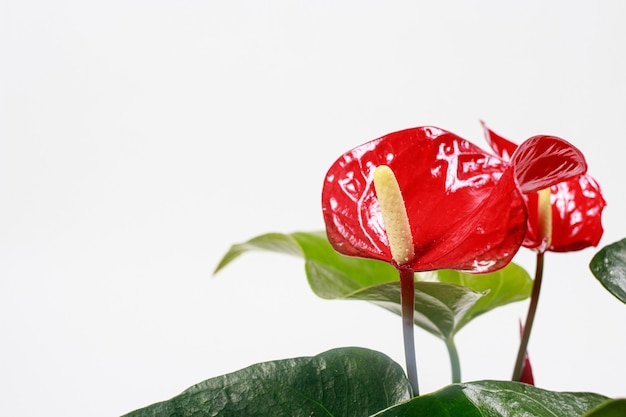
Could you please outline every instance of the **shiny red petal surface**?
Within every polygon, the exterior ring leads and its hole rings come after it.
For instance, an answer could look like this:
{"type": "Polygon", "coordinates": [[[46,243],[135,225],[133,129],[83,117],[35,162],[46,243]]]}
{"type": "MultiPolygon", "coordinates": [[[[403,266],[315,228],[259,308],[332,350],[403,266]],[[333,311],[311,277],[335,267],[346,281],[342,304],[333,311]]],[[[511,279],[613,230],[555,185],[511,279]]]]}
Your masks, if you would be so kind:
{"type": "Polygon", "coordinates": [[[337,251],[347,255],[379,259],[393,264],[372,181],[373,169],[382,164],[390,166],[396,176],[404,197],[415,246],[415,258],[407,265],[414,270],[452,269],[479,272],[493,271],[506,265],[517,251],[526,233],[526,217],[525,204],[513,177],[513,169],[506,170],[504,162],[454,134],[434,127],[420,127],[393,133],[364,144],[346,153],[335,162],[326,175],[322,195],[323,212],[329,239],[337,251]]]}
{"type": "Polygon", "coordinates": [[[510,161],[511,157],[515,151],[517,149],[518,145],[499,135],[489,128],[485,123],[486,122],[480,121],[483,128],[485,138],[488,143],[493,151],[505,161],[510,161]]]}
{"type": "MultiPolygon", "coordinates": [[[[577,178],[551,186],[552,225],[552,236],[551,243],[547,250],[555,252],[563,252],[576,251],[592,246],[597,246],[603,234],[601,219],[602,210],[606,205],[599,186],[595,180],[588,175],[583,175],[577,178]]],[[[529,229],[523,246],[532,247],[538,244],[536,227],[537,223],[537,193],[528,194],[529,229]]]]}
{"type": "Polygon", "coordinates": [[[570,179],[585,173],[588,168],[583,154],[575,147],[564,140],[554,136],[538,135],[528,139],[521,144],[512,155],[510,163],[515,167],[515,176],[523,193],[528,193],[540,190],[563,181],[570,179]]]}
{"type": "MultiPolygon", "coordinates": [[[[551,194],[553,234],[548,251],[563,252],[580,250],[590,246],[597,246],[603,234],[603,228],[601,222],[602,211],[606,204],[598,184],[591,176],[585,174],[551,186],[551,194]]],[[[543,242],[537,238],[537,194],[531,192],[526,195],[528,206],[528,232],[524,242],[524,246],[533,249],[539,249],[543,242]]],[[[507,162],[518,147],[514,143],[502,137],[487,127],[485,123],[481,122],[485,132],[485,138],[495,152],[507,162]]],[[[574,160],[581,157],[574,154],[574,160]]]]}
{"type": "Polygon", "coordinates": [[[516,165],[516,174],[520,187],[524,193],[528,193],[539,190],[555,184],[561,181],[565,181],[585,173],[587,169],[585,158],[581,151],[563,139],[554,136],[542,135],[535,136],[525,141],[519,146],[491,130],[485,123],[481,121],[484,132],[485,138],[496,154],[506,161],[516,165]]]}

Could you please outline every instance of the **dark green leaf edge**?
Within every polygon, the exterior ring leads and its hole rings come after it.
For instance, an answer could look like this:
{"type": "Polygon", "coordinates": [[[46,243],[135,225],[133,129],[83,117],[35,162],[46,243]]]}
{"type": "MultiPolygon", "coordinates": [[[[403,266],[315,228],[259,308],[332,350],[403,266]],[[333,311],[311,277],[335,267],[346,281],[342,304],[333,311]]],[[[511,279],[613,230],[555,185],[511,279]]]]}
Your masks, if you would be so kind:
{"type": "Polygon", "coordinates": [[[409,399],[411,389],[401,366],[384,354],[370,349],[355,347],[347,347],[330,350],[315,356],[287,359],[258,363],[234,372],[206,380],[191,387],[171,399],[153,404],[131,412],[123,417],[206,417],[210,416],[231,417],[258,417],[325,416],[329,415],[351,417],[367,416],[409,399]]]}
{"type": "MultiPolygon", "coordinates": [[[[418,416],[441,417],[580,417],[585,413],[606,401],[607,397],[596,393],[574,392],[559,392],[549,391],[519,382],[486,380],[450,385],[432,393],[421,396],[391,407],[376,414],[372,417],[405,417],[418,416]]],[[[606,417],[600,414],[592,417],[606,417]]]]}
{"type": "Polygon", "coordinates": [[[601,403],[596,407],[590,410],[582,416],[585,417],[626,417],[626,398],[620,398],[618,399],[609,399],[601,403]]]}
{"type": "Polygon", "coordinates": [[[603,286],[607,290],[621,302],[626,304],[626,238],[604,247],[594,255],[590,262],[589,267],[592,273],[603,286]]]}

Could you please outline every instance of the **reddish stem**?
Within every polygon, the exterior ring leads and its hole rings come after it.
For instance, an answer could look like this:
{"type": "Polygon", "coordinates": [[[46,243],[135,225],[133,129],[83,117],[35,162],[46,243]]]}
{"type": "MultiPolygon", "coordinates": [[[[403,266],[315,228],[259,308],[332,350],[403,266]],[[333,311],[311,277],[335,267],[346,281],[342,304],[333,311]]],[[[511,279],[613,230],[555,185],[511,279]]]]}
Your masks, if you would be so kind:
{"type": "Polygon", "coordinates": [[[413,395],[418,397],[419,393],[415,350],[414,331],[414,311],[415,301],[414,274],[412,270],[399,269],[401,293],[402,323],[403,327],[404,349],[408,380],[413,390],[413,395]]]}

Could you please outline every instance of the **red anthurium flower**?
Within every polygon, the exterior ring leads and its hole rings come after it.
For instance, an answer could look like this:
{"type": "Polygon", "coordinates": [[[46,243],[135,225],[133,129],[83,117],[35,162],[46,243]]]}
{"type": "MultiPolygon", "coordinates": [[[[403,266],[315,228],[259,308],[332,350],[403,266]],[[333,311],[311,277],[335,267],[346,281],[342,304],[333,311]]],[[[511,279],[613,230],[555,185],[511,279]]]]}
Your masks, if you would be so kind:
{"type": "Polygon", "coordinates": [[[390,262],[400,269],[420,270],[453,269],[472,272],[488,272],[502,268],[513,258],[527,233],[527,213],[523,193],[536,191],[585,172],[586,164],[580,151],[562,139],[546,136],[530,138],[512,154],[508,163],[454,134],[435,127],[418,127],[389,134],[348,151],[333,164],[326,175],[322,195],[322,205],[328,238],[335,249],[345,255],[371,258],[390,262]],[[395,175],[404,203],[414,249],[404,262],[397,262],[392,255],[373,179],[375,168],[387,165],[395,175]]]}
{"type": "MultiPolygon", "coordinates": [[[[589,174],[583,174],[574,178],[560,182],[550,187],[550,198],[552,218],[551,233],[549,243],[542,238],[538,209],[539,192],[526,193],[528,208],[528,231],[523,244],[524,246],[541,252],[545,251],[564,252],[580,250],[590,246],[597,246],[603,233],[601,218],[602,211],[606,204],[598,184],[589,174]]],[[[492,148],[502,159],[508,162],[519,146],[498,135],[482,123],[487,141],[492,148]]]]}

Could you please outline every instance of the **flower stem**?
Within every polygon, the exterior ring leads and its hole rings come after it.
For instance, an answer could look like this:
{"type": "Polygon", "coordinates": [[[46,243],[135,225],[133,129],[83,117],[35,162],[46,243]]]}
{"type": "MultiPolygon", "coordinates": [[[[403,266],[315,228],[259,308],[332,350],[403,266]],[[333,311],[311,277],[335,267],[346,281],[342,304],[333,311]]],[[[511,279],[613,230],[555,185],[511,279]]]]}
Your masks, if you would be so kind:
{"type": "Polygon", "coordinates": [[[418,396],[419,394],[415,349],[414,332],[414,310],[415,300],[414,277],[413,271],[404,269],[399,269],[401,292],[402,320],[405,356],[407,375],[408,379],[413,391],[413,396],[418,396]]]}
{"type": "Polygon", "coordinates": [[[543,274],[544,254],[543,252],[538,252],[537,255],[536,269],[535,274],[529,307],[525,324],[524,325],[522,336],[514,369],[512,379],[514,381],[520,381],[525,357],[538,303],[542,279],[543,274]]]}
{"type": "Polygon", "coordinates": [[[449,356],[450,360],[452,375],[452,383],[461,383],[461,374],[460,361],[457,349],[453,338],[451,337],[445,341],[449,356]]]}

